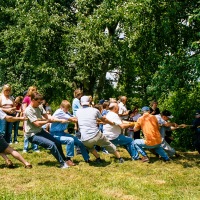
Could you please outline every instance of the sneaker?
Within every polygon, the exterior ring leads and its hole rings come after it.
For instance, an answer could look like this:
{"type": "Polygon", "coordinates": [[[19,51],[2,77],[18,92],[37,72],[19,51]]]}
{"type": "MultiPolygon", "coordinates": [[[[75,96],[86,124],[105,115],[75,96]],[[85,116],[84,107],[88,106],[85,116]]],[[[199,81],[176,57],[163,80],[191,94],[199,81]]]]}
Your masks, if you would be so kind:
{"type": "Polygon", "coordinates": [[[70,167],[64,162],[65,163],[60,166],[61,169],[66,169],[70,167]]]}
{"type": "Polygon", "coordinates": [[[35,150],[32,152],[39,153],[40,153],[40,150],[35,150]]]}
{"type": "Polygon", "coordinates": [[[105,154],[109,154],[110,153],[106,150],[101,151],[105,154]]]}
{"type": "Polygon", "coordinates": [[[67,160],[66,163],[68,166],[75,166],[76,164],[71,161],[72,160],[67,160]]]}
{"type": "Polygon", "coordinates": [[[149,162],[149,158],[146,156],[144,156],[141,158],[142,162],[149,162]]]}
{"type": "Polygon", "coordinates": [[[9,145],[13,144],[14,143],[10,142],[9,145]]]}
{"type": "Polygon", "coordinates": [[[16,141],[13,143],[17,144],[20,142],[16,141]]]}
{"type": "Polygon", "coordinates": [[[98,158],[94,161],[99,164],[103,162],[101,158],[98,158]]]}
{"type": "Polygon", "coordinates": [[[28,151],[27,150],[23,150],[23,153],[27,153],[28,151]]]}
{"type": "Polygon", "coordinates": [[[124,163],[124,159],[123,158],[119,158],[119,163],[124,163]]]}

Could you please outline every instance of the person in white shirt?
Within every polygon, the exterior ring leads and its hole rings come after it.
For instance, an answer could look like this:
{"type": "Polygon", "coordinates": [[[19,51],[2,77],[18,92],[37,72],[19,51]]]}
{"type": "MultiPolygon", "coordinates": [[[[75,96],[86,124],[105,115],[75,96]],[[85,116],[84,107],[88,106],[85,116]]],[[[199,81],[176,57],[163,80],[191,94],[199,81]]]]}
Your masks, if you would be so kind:
{"type": "Polygon", "coordinates": [[[173,118],[173,116],[172,116],[170,111],[166,110],[164,110],[161,114],[155,115],[158,121],[160,128],[160,132],[162,137],[162,141],[161,146],[167,153],[169,156],[170,157],[174,156],[179,157],[179,154],[177,154],[174,148],[173,148],[166,142],[165,137],[165,132],[168,130],[173,130],[179,127],[176,123],[169,122],[168,120],[173,118]]]}
{"type": "Polygon", "coordinates": [[[121,96],[120,99],[120,101],[118,105],[119,107],[118,115],[120,116],[122,120],[128,119],[129,112],[126,107],[127,97],[125,96],[121,96]]]}
{"type": "Polygon", "coordinates": [[[111,103],[109,106],[109,111],[106,116],[106,117],[108,120],[113,122],[113,126],[112,124],[105,124],[103,128],[104,132],[103,132],[106,137],[115,145],[117,145],[124,146],[129,153],[132,159],[133,160],[137,160],[139,159],[139,155],[136,149],[135,148],[133,139],[122,134],[121,133],[121,129],[125,129],[134,126],[135,122],[123,122],[118,115],[119,107],[117,103],[111,103]]]}

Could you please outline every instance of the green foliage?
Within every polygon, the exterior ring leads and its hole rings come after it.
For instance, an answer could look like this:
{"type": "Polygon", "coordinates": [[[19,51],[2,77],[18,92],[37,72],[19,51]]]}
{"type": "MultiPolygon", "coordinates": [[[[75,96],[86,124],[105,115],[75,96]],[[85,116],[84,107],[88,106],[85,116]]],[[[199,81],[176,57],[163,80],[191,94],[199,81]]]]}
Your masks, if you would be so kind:
{"type": "Polygon", "coordinates": [[[200,17],[199,0],[191,0],[187,1],[145,0],[91,0],[87,1],[83,0],[46,0],[31,1],[21,0],[14,0],[10,1],[0,1],[0,15],[1,19],[0,26],[0,84],[11,83],[15,96],[20,95],[31,85],[36,85],[45,96],[48,102],[56,106],[60,104],[61,99],[67,99],[71,101],[73,90],[79,87],[84,90],[85,94],[93,95],[97,99],[127,95],[129,99],[129,108],[136,104],[140,106],[149,104],[152,99],[158,99],[161,108],[168,107],[172,110],[178,121],[189,122],[192,116],[186,116],[183,109],[186,105],[189,111],[198,108],[195,100],[191,100],[192,96],[198,95],[199,90],[200,64],[199,50],[200,38],[199,30],[200,26],[200,17]],[[106,77],[107,72],[117,73],[118,83],[115,89],[106,77]],[[176,110],[179,104],[181,111],[176,110]],[[123,33],[125,37],[120,37],[123,33]]]}

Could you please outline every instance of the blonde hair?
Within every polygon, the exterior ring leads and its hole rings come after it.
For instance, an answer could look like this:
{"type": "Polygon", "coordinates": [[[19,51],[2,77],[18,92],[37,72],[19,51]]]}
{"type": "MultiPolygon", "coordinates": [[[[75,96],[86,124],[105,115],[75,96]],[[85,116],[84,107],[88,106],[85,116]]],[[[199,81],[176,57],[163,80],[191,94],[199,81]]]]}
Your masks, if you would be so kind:
{"type": "Polygon", "coordinates": [[[35,86],[31,86],[28,88],[27,95],[27,96],[31,96],[32,92],[35,90],[36,93],[37,91],[37,87],[35,86]]]}
{"type": "Polygon", "coordinates": [[[65,108],[70,108],[71,106],[70,102],[66,100],[63,100],[60,105],[60,107],[65,108]]]}
{"type": "Polygon", "coordinates": [[[5,84],[2,88],[2,92],[3,94],[5,90],[10,90],[11,92],[11,88],[10,84],[5,84]]]}
{"type": "Polygon", "coordinates": [[[74,98],[77,98],[78,96],[83,94],[83,91],[79,88],[75,90],[74,93],[74,98]]]}

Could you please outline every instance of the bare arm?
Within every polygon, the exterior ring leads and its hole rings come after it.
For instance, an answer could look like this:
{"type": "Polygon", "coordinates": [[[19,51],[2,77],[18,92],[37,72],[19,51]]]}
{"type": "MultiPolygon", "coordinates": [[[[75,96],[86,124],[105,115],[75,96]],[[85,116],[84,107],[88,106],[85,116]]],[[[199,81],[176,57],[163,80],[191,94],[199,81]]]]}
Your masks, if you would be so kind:
{"type": "Polygon", "coordinates": [[[5,120],[9,122],[23,121],[26,121],[28,119],[24,117],[15,117],[6,115],[5,120]]]}

